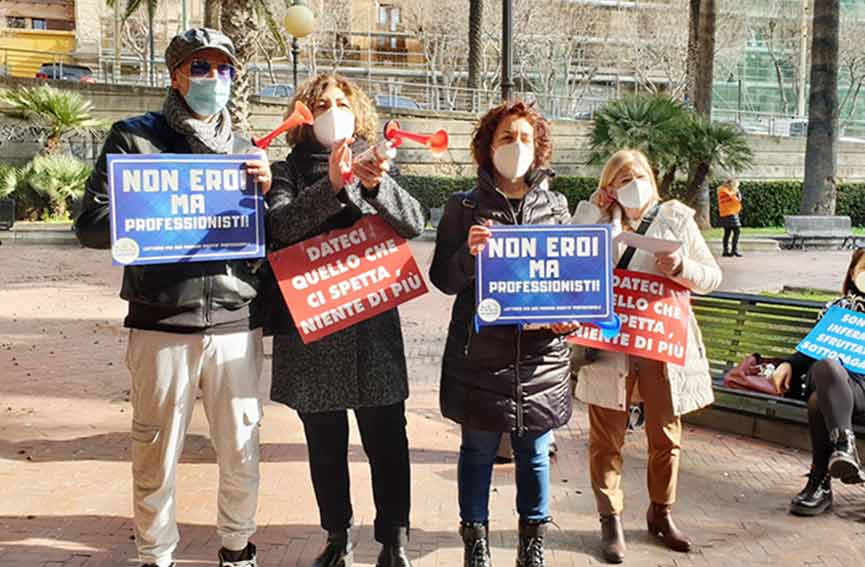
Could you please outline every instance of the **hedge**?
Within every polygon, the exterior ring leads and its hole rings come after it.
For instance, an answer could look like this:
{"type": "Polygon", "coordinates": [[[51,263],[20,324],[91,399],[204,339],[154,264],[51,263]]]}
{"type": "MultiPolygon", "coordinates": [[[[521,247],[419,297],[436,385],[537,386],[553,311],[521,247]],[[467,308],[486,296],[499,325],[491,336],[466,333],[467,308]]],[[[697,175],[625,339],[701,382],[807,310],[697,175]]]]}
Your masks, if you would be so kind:
{"type": "MultiPolygon", "coordinates": [[[[784,226],[784,215],[798,215],[802,192],[802,181],[743,181],[739,186],[743,199],[742,226],[755,228],[784,226]]],[[[434,177],[405,175],[401,177],[401,184],[418,199],[425,208],[443,207],[449,195],[454,192],[472,190],[476,179],[467,177],[434,177]]],[[[851,216],[853,226],[865,226],[865,183],[838,185],[837,215],[851,216]]],[[[575,208],[578,202],[588,198],[598,185],[597,177],[555,176],[551,188],[566,195],[571,211],[575,208]]],[[[718,184],[712,184],[711,214],[712,224],[717,226],[719,221],[715,191],[718,184]]],[[[685,187],[684,183],[676,182],[664,198],[682,198],[685,187]]]]}

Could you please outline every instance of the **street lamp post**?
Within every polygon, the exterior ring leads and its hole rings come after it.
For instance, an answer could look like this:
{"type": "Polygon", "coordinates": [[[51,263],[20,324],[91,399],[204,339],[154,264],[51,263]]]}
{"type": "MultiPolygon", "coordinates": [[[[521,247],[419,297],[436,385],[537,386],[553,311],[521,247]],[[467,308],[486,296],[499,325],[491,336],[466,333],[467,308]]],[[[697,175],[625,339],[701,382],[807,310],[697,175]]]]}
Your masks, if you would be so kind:
{"type": "Polygon", "coordinates": [[[512,44],[513,32],[513,7],[512,0],[503,0],[502,35],[502,79],[501,83],[502,99],[506,101],[511,98],[514,84],[512,78],[513,56],[512,44]]]}
{"type": "Polygon", "coordinates": [[[284,26],[286,30],[292,37],[292,44],[291,48],[293,68],[293,81],[295,92],[297,92],[298,82],[298,67],[297,63],[300,52],[298,40],[300,38],[306,37],[314,31],[315,22],[313,13],[305,4],[302,0],[293,0],[291,7],[288,8],[284,21],[284,26]]]}

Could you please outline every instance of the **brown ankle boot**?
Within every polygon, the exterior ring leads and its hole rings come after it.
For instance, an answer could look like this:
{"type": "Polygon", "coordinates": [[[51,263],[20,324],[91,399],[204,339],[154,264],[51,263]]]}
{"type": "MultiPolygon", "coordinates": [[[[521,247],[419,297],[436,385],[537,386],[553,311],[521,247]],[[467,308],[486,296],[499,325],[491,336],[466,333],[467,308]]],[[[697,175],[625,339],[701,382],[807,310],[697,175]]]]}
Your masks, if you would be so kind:
{"type": "Polygon", "coordinates": [[[652,503],[648,509],[646,519],[649,532],[663,541],[668,548],[675,551],[685,553],[690,551],[691,545],[684,534],[676,527],[671,516],[671,506],[652,503]]]}
{"type": "Polygon", "coordinates": [[[620,516],[616,514],[602,514],[600,517],[602,537],[602,555],[605,561],[612,564],[621,564],[624,560],[626,546],[624,538],[624,533],[621,521],[620,516]]]}

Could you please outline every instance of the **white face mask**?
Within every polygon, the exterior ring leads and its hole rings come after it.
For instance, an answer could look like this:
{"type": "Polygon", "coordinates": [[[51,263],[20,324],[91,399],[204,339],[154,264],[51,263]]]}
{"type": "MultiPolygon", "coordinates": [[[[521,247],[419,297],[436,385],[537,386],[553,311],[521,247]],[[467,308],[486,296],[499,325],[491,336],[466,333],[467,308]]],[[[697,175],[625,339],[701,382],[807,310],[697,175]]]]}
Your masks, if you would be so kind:
{"type": "Polygon", "coordinates": [[[355,129],[355,117],[351,111],[335,107],[333,107],[328,110],[314,119],[313,129],[317,140],[326,148],[331,148],[334,144],[352,136],[355,129]]]}
{"type": "Polygon", "coordinates": [[[860,272],[854,279],[854,284],[860,292],[865,293],[865,272],[860,272]]]}
{"type": "Polygon", "coordinates": [[[647,179],[637,178],[618,190],[616,197],[617,201],[626,209],[638,211],[642,210],[652,199],[655,193],[651,182],[647,179]]]}
{"type": "Polygon", "coordinates": [[[499,174],[509,180],[515,180],[523,177],[528,171],[534,161],[534,147],[520,142],[515,142],[498,147],[493,154],[493,163],[499,174]]]}

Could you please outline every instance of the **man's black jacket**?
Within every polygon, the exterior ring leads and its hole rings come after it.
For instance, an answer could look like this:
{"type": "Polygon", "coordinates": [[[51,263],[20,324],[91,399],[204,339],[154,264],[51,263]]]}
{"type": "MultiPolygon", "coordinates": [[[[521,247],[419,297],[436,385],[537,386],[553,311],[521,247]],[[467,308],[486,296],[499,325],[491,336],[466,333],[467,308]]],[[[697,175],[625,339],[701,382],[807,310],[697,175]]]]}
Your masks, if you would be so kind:
{"type": "MultiPolygon", "coordinates": [[[[130,304],[125,326],[138,329],[185,333],[214,332],[235,332],[249,328],[249,305],[258,292],[258,277],[254,272],[254,264],[244,261],[217,261],[135,266],[125,266],[120,296],[130,304]]],[[[105,142],[95,168],[87,183],[81,211],[75,222],[76,236],[85,247],[107,249],[111,247],[107,154],[193,153],[184,136],[172,129],[162,113],[149,113],[114,123],[105,142]]],[[[233,154],[250,153],[253,147],[250,140],[235,136],[233,154]]]]}

